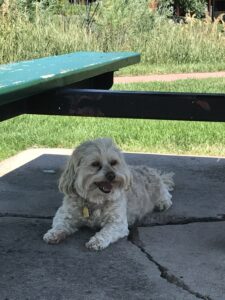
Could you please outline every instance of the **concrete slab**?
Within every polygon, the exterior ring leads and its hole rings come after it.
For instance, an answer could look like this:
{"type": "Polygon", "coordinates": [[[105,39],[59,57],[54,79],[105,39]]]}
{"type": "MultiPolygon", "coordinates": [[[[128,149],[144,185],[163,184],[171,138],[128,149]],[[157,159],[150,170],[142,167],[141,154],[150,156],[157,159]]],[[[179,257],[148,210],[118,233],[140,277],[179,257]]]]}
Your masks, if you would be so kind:
{"type": "Polygon", "coordinates": [[[225,299],[225,222],[214,222],[210,223],[200,223],[181,225],[160,226],[149,228],[138,228],[139,237],[136,236],[136,241],[143,250],[148,254],[152,261],[156,261],[164,273],[164,277],[178,285],[183,286],[186,290],[193,291],[204,299],[208,299],[221,300],[225,299]]]}
{"type": "Polygon", "coordinates": [[[49,228],[50,224],[49,220],[15,218],[0,218],[0,226],[1,230],[0,239],[0,299],[17,300],[22,300],[26,299],[33,300],[88,300],[129,299],[141,300],[145,299],[160,300],[178,299],[181,300],[190,300],[197,299],[182,289],[160,277],[160,272],[155,264],[149,261],[147,257],[134,245],[125,239],[120,241],[102,252],[96,252],[87,250],[83,245],[93,233],[87,230],[83,230],[59,245],[55,246],[45,244],[41,239],[44,232],[49,228]]]}
{"type": "Polygon", "coordinates": [[[207,157],[181,156],[165,155],[143,154],[128,154],[127,159],[128,163],[135,164],[146,164],[154,168],[167,171],[173,171],[175,174],[175,189],[173,193],[173,205],[171,209],[165,213],[158,213],[147,217],[142,223],[146,225],[154,223],[163,224],[194,221],[199,219],[208,221],[214,219],[223,219],[225,214],[225,203],[224,199],[225,191],[225,158],[207,157]]]}
{"type": "Polygon", "coordinates": [[[29,149],[19,154],[0,163],[0,195],[1,199],[0,204],[0,210],[1,214],[9,214],[42,217],[52,217],[62,200],[62,196],[57,190],[58,180],[62,171],[71,152],[71,150],[61,149],[29,149]]]}
{"type": "Polygon", "coordinates": [[[190,300],[195,299],[225,299],[224,281],[225,277],[225,203],[224,199],[225,189],[225,158],[189,157],[147,154],[126,154],[127,162],[133,164],[143,164],[163,170],[175,172],[176,187],[173,196],[173,207],[167,213],[155,213],[145,219],[140,227],[130,236],[130,240],[123,239],[102,252],[91,252],[83,246],[93,232],[84,229],[59,246],[46,245],[42,240],[42,236],[50,226],[52,217],[60,204],[62,197],[57,188],[57,181],[72,150],[44,149],[26,150],[14,157],[0,163],[0,286],[0,299],[9,300],[39,299],[43,300],[106,299],[190,300]],[[194,223],[187,225],[180,225],[183,223],[194,223]]]}

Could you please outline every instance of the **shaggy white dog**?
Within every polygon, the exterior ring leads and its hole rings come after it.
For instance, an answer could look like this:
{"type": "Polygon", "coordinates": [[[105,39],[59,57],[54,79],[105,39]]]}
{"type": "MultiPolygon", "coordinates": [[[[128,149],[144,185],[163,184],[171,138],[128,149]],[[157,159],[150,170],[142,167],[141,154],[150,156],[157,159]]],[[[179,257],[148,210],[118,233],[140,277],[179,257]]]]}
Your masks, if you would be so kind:
{"type": "Polygon", "coordinates": [[[59,188],[65,195],[62,206],[58,210],[53,220],[52,228],[45,234],[43,238],[47,243],[56,244],[75,232],[81,227],[86,226],[93,228],[101,228],[86,244],[87,248],[98,250],[106,248],[108,245],[129,234],[128,226],[139,220],[156,207],[161,210],[168,209],[171,205],[171,195],[169,191],[173,190],[173,173],[161,174],[161,172],[146,166],[128,166],[126,163],[122,154],[111,139],[103,138],[85,142],[76,148],[69,160],[67,166],[60,179],[59,188]]]}

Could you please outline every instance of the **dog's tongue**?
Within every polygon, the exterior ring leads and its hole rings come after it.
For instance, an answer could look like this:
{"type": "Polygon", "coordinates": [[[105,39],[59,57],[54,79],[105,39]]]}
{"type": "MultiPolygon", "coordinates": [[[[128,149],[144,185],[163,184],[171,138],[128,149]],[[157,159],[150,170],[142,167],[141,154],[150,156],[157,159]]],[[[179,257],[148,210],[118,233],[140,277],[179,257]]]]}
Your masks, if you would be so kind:
{"type": "Polygon", "coordinates": [[[107,193],[111,192],[112,188],[112,184],[111,183],[106,181],[107,182],[100,182],[96,183],[96,184],[101,191],[105,193],[107,193]]]}

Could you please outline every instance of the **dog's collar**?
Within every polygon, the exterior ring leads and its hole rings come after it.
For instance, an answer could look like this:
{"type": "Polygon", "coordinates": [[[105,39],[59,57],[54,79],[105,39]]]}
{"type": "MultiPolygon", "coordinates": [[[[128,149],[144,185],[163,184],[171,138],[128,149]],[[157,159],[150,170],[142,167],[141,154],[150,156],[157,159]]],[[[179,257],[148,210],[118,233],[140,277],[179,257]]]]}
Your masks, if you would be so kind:
{"type": "Polygon", "coordinates": [[[103,204],[99,204],[91,203],[86,200],[84,200],[82,204],[84,204],[81,207],[81,213],[83,218],[88,219],[93,213],[96,209],[101,209],[102,205],[103,204]]]}

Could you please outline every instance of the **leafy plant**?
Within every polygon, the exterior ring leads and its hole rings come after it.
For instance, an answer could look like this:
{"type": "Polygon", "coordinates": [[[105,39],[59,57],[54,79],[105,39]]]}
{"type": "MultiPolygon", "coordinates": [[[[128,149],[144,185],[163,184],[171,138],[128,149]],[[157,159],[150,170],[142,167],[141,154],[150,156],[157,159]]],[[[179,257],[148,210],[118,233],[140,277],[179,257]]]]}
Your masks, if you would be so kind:
{"type": "Polygon", "coordinates": [[[54,14],[59,14],[63,13],[66,7],[66,5],[67,3],[69,7],[68,1],[66,0],[38,0],[40,1],[34,0],[21,0],[13,1],[14,0],[10,1],[15,3],[13,4],[16,4],[17,9],[19,9],[23,12],[25,11],[32,14],[36,9],[48,11],[54,14]]]}
{"type": "Polygon", "coordinates": [[[186,13],[190,13],[194,14],[198,17],[200,17],[204,16],[206,10],[206,6],[207,2],[206,0],[159,0],[159,9],[162,13],[163,11],[164,10],[170,8],[170,9],[176,6],[180,7],[181,10],[186,14],[186,13]]]}
{"type": "Polygon", "coordinates": [[[206,0],[175,0],[175,4],[179,5],[184,11],[186,13],[191,12],[189,13],[194,13],[197,17],[201,17],[204,16],[206,9],[206,0]]]}

